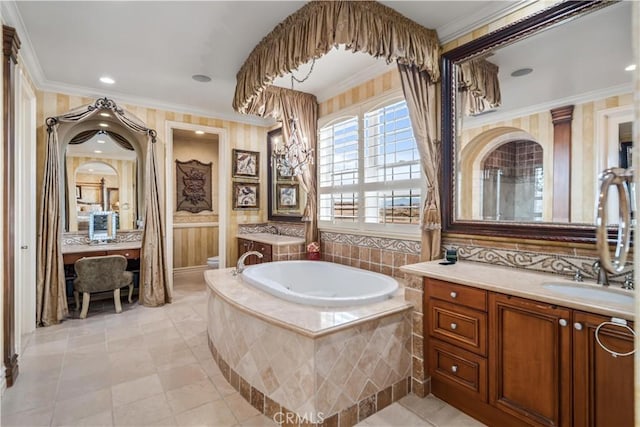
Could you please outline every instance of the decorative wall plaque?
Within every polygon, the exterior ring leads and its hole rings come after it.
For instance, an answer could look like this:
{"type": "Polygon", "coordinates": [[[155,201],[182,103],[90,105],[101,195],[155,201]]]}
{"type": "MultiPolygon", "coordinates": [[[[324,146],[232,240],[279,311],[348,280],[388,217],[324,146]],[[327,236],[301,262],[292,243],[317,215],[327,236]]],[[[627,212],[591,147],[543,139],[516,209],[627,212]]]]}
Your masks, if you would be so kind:
{"type": "Polygon", "coordinates": [[[212,185],[211,181],[212,167],[212,162],[204,163],[194,160],[183,162],[176,160],[176,211],[187,211],[192,213],[196,213],[207,210],[212,211],[212,185]]]}

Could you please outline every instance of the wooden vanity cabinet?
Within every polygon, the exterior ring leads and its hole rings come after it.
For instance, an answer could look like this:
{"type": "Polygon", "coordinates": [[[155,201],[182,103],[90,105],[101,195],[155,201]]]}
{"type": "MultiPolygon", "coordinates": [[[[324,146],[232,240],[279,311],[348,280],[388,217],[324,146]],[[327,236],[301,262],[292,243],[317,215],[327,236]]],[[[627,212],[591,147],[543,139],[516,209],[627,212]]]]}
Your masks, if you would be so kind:
{"type": "Polygon", "coordinates": [[[256,256],[250,256],[246,258],[244,264],[249,265],[259,264],[265,262],[272,262],[272,245],[267,244],[247,239],[237,238],[238,246],[238,257],[247,252],[252,251],[257,251],[263,254],[263,258],[259,258],[256,256]]]}
{"type": "Polygon", "coordinates": [[[524,421],[543,426],[571,426],[571,336],[572,332],[571,317],[571,310],[552,305],[490,292],[489,299],[490,336],[492,342],[490,360],[490,403],[503,411],[524,421]]]}
{"type": "MultiPolygon", "coordinates": [[[[608,426],[625,427],[634,425],[634,356],[614,357],[599,346],[595,338],[595,330],[603,322],[612,320],[608,317],[575,311],[572,328],[573,332],[573,418],[575,427],[596,426],[608,426]]],[[[626,353],[634,350],[634,336],[623,327],[606,325],[600,329],[599,336],[601,342],[610,349],[619,353],[626,353]]],[[[633,329],[633,324],[629,321],[629,326],[633,329]]]]}
{"type": "MultiPolygon", "coordinates": [[[[596,315],[550,304],[426,278],[424,298],[425,314],[424,318],[426,367],[431,377],[431,389],[434,394],[490,426],[564,426],[587,427],[632,426],[634,410],[634,384],[633,357],[614,357],[599,346],[595,338],[596,327],[611,317],[596,315]]],[[[634,349],[634,336],[622,327],[606,326],[600,329],[600,341],[614,351],[625,353],[634,349]]]]}

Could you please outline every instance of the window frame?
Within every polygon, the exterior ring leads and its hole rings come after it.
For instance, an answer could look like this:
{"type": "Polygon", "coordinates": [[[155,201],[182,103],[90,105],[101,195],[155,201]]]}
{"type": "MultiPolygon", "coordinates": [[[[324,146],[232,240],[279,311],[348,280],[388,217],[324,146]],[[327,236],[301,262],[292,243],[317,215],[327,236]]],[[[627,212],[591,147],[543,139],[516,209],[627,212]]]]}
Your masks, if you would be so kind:
{"type": "Polygon", "coordinates": [[[403,93],[399,90],[368,99],[331,114],[321,117],[318,121],[318,150],[320,150],[320,130],[324,127],[336,124],[357,116],[358,128],[358,183],[340,186],[321,187],[320,161],[318,161],[317,175],[318,191],[317,196],[318,224],[319,230],[326,231],[347,232],[372,236],[389,237],[399,237],[419,240],[422,211],[422,205],[426,191],[426,179],[419,160],[420,177],[407,180],[382,182],[365,182],[365,139],[364,118],[366,114],[380,108],[405,100],[403,93]],[[415,189],[420,190],[419,220],[418,224],[371,223],[365,221],[365,193],[375,191],[404,190],[415,189]],[[340,222],[320,220],[321,200],[322,194],[339,194],[352,193],[358,195],[358,219],[354,222],[340,222]]]}

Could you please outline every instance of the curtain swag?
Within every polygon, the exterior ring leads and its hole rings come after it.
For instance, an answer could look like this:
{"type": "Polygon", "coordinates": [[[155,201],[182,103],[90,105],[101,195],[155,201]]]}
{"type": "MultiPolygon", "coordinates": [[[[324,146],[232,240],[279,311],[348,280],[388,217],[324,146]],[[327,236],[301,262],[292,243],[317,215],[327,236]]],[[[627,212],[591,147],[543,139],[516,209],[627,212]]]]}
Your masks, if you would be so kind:
{"type": "Polygon", "coordinates": [[[127,150],[134,151],[134,148],[128,140],[119,134],[111,131],[101,130],[88,130],[79,133],[70,140],[68,144],[75,145],[81,144],[91,139],[94,135],[98,134],[102,134],[107,135],[111,138],[121,147],[127,150]]]}
{"type": "Polygon", "coordinates": [[[60,201],[60,146],[57,128],[62,123],[77,123],[89,118],[99,111],[109,110],[113,112],[114,117],[130,130],[147,135],[146,175],[145,210],[145,225],[142,242],[140,290],[140,301],[143,305],[152,306],[160,305],[171,301],[171,292],[168,286],[167,274],[165,269],[166,249],[162,241],[163,227],[160,208],[161,204],[158,188],[158,176],[155,145],[157,135],[155,130],[147,128],[143,122],[116,105],[114,101],[107,98],[100,98],[93,104],[83,106],[60,116],[46,118],[47,134],[48,132],[41,204],[41,213],[37,241],[37,271],[36,286],[37,296],[36,319],[38,325],[46,326],[59,323],[68,313],[61,246],[60,201]]]}
{"type": "Polygon", "coordinates": [[[499,67],[485,59],[475,59],[464,62],[460,65],[458,73],[459,89],[462,95],[462,104],[465,115],[474,115],[489,110],[493,109],[501,105],[501,95],[498,77],[499,67]]]}
{"type": "MultiPolygon", "coordinates": [[[[274,86],[267,86],[250,104],[247,113],[265,117],[272,117],[281,122],[283,130],[283,139],[288,142],[291,137],[291,119],[295,118],[300,132],[304,137],[300,142],[306,145],[306,149],[312,149],[316,158],[317,154],[317,131],[318,105],[316,97],[311,94],[274,86]]],[[[306,222],[305,233],[305,238],[308,243],[318,240],[316,207],[317,187],[315,160],[312,165],[307,165],[302,174],[297,177],[302,188],[308,196],[302,220],[306,222]]]]}
{"type": "Polygon", "coordinates": [[[423,27],[393,9],[374,1],[311,1],[292,14],[274,28],[252,51],[238,73],[233,108],[238,112],[248,114],[252,103],[275,78],[295,70],[300,65],[322,56],[338,45],[344,44],[346,48],[355,52],[367,53],[376,58],[384,58],[389,63],[393,61],[417,66],[420,71],[426,71],[431,81],[437,82],[440,76],[439,69],[440,45],[435,31],[423,27]]]}

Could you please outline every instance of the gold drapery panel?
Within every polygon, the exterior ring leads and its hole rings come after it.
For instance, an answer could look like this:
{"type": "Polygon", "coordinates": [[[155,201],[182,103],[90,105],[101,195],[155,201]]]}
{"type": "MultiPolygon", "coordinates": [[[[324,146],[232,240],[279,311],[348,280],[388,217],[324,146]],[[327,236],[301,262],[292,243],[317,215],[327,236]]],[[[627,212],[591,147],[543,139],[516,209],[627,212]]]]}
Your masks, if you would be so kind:
{"type": "Polygon", "coordinates": [[[421,260],[426,261],[438,258],[440,254],[441,236],[440,179],[441,155],[441,142],[438,138],[437,131],[437,107],[436,84],[430,80],[426,73],[411,65],[399,64],[398,67],[403,91],[411,121],[414,136],[420,154],[421,164],[427,180],[427,192],[423,199],[424,201],[421,222],[422,235],[421,240],[421,260]]]}
{"type": "MultiPolygon", "coordinates": [[[[60,209],[60,150],[58,138],[58,127],[60,123],[77,123],[89,118],[101,111],[110,110],[115,118],[130,130],[147,135],[149,146],[155,146],[156,132],[148,128],[138,119],[123,109],[118,107],[114,101],[106,98],[100,98],[93,104],[87,104],[60,116],[47,118],[46,125],[48,134],[42,195],[40,221],[37,238],[36,285],[37,299],[36,318],[38,326],[46,326],[59,323],[68,313],[61,246],[60,209]]],[[[156,207],[150,215],[148,207],[160,205],[157,187],[157,172],[155,168],[155,151],[148,147],[146,163],[153,161],[155,175],[154,181],[146,184],[154,189],[146,191],[146,206],[145,221],[155,225],[149,230],[145,229],[143,236],[142,259],[141,270],[151,272],[155,280],[151,284],[156,290],[151,292],[144,288],[141,280],[140,301],[146,305],[159,305],[156,298],[150,304],[144,296],[150,293],[154,295],[162,294],[166,302],[171,302],[171,297],[165,270],[156,274],[158,268],[164,268],[165,250],[162,240],[162,219],[156,207]],[[152,233],[158,233],[152,238],[148,237],[152,233]],[[158,240],[161,244],[153,244],[158,240]],[[153,264],[146,265],[147,261],[153,264]]]]}
{"type": "Polygon", "coordinates": [[[485,59],[473,59],[460,64],[458,75],[459,86],[458,88],[462,96],[462,102],[463,110],[465,115],[473,115],[496,108],[501,105],[501,95],[498,77],[499,67],[485,59]]]}
{"type": "MultiPolygon", "coordinates": [[[[318,105],[316,97],[311,94],[274,86],[268,86],[250,104],[247,113],[267,117],[273,117],[282,123],[284,140],[289,142],[291,135],[291,119],[296,118],[298,129],[303,137],[301,142],[305,144],[307,149],[314,149],[314,158],[317,158],[317,131],[318,105]]],[[[318,241],[317,220],[316,208],[317,204],[317,191],[316,162],[312,165],[308,165],[298,177],[298,181],[307,195],[307,200],[302,220],[306,222],[305,237],[307,243],[318,241]]]]}
{"type": "Polygon", "coordinates": [[[440,45],[435,31],[425,28],[394,10],[375,1],[312,1],[288,17],[271,31],[253,50],[237,74],[237,82],[233,105],[236,111],[248,114],[255,100],[265,88],[277,77],[295,70],[300,65],[322,56],[339,44],[344,44],[346,48],[355,52],[363,52],[377,58],[383,58],[388,62],[396,61],[402,64],[413,64],[421,71],[426,71],[433,82],[438,81],[440,76],[439,69],[440,45]]]}
{"type": "Polygon", "coordinates": [[[127,150],[134,151],[134,149],[130,142],[125,138],[117,133],[111,131],[101,130],[88,130],[79,133],[70,140],[68,144],[74,145],[81,144],[91,139],[94,135],[99,134],[103,134],[107,135],[113,139],[119,146],[127,150]]]}

